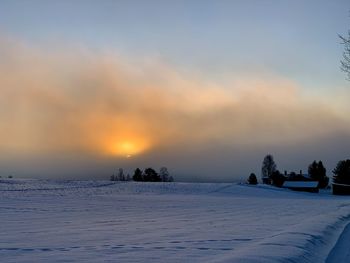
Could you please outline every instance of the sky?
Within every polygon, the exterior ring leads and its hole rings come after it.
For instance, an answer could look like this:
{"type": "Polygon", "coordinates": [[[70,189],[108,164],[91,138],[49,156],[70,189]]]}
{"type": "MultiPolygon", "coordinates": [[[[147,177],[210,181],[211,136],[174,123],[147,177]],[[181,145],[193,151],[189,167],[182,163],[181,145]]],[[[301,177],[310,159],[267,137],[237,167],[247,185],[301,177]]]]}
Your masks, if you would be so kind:
{"type": "Polygon", "coordinates": [[[275,0],[249,1],[132,1],[34,1],[0,0],[0,175],[33,178],[106,179],[121,166],[131,174],[136,167],[167,167],[178,181],[207,181],[214,182],[243,180],[252,172],[260,175],[261,164],[265,154],[272,154],[280,171],[306,171],[312,160],[323,160],[330,177],[337,161],[349,158],[350,134],[349,82],[339,67],[343,49],[338,34],[346,34],[350,27],[350,3],[344,0],[328,1],[275,0]]]}

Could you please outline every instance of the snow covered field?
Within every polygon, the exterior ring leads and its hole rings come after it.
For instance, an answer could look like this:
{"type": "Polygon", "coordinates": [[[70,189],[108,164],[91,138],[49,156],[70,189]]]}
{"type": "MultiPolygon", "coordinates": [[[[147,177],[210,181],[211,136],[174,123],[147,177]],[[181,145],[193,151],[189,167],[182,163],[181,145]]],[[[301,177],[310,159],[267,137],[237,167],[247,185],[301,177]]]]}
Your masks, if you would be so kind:
{"type": "MultiPolygon", "coordinates": [[[[315,194],[294,192],[287,190],[261,186],[249,186],[233,184],[163,183],[112,182],[106,181],[56,181],[34,180],[1,180],[0,185],[0,262],[326,262],[337,262],[341,259],[340,252],[344,250],[350,229],[344,229],[350,220],[350,197],[334,197],[328,193],[315,194]]],[[[343,258],[347,255],[345,250],[343,258]]]]}

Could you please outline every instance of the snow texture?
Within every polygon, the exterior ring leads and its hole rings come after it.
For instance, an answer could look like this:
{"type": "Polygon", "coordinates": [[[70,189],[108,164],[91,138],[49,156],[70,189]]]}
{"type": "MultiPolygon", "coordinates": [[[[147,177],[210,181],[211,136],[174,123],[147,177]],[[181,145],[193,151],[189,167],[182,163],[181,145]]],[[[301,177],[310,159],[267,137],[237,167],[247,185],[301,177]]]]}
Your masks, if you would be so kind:
{"type": "Polygon", "coordinates": [[[299,262],[341,262],[341,256],[337,257],[349,239],[350,229],[344,229],[350,221],[350,205],[348,196],[332,196],[328,191],[317,194],[296,192],[267,186],[254,186],[231,184],[169,183],[150,183],[91,181],[14,180],[13,180],[0,180],[0,254],[1,262],[299,262]]]}

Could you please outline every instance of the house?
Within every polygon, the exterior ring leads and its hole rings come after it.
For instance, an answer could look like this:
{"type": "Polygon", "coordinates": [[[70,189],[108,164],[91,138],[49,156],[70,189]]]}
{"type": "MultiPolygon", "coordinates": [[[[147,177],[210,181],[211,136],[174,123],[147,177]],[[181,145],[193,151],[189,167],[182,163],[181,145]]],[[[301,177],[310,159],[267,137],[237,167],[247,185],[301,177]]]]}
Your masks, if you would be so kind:
{"type": "Polygon", "coordinates": [[[263,184],[271,184],[272,182],[272,180],[268,177],[262,177],[263,184]]]}
{"type": "Polygon", "coordinates": [[[292,181],[313,181],[308,174],[303,174],[301,169],[299,173],[291,172],[288,174],[286,170],[284,173],[284,177],[287,179],[285,180],[292,181]]]}
{"type": "Polygon", "coordinates": [[[332,191],[334,195],[350,195],[350,185],[346,184],[344,184],[332,183],[332,191]]]}
{"type": "Polygon", "coordinates": [[[319,192],[318,185],[319,182],[317,181],[292,181],[288,180],[283,183],[282,188],[287,188],[296,191],[303,191],[307,192],[318,193],[319,192]]]}

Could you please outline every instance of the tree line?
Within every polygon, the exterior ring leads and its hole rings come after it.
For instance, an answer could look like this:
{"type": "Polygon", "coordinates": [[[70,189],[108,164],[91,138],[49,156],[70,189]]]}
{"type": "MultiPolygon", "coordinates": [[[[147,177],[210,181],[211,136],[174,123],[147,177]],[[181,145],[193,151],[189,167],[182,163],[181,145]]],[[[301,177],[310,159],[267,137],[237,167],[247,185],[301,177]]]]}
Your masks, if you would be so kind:
{"type": "MultiPolygon", "coordinates": [[[[272,155],[269,154],[264,157],[261,170],[261,176],[263,184],[270,184],[279,187],[281,187],[286,180],[291,181],[318,181],[318,188],[324,189],[328,187],[329,183],[329,178],[326,174],[326,169],[321,161],[314,160],[308,167],[308,174],[304,175],[300,170],[300,173],[292,172],[287,174],[286,170],[283,175],[277,168],[277,166],[272,155]]],[[[350,159],[339,161],[335,168],[333,170],[333,181],[334,183],[350,185],[350,159]]],[[[258,182],[256,175],[252,172],[246,181],[250,184],[257,184],[258,182]]]]}
{"type": "MultiPolygon", "coordinates": [[[[326,174],[326,169],[323,165],[322,161],[314,161],[310,164],[308,168],[308,172],[309,178],[305,178],[301,173],[299,175],[292,171],[288,176],[286,173],[284,175],[279,172],[271,154],[265,156],[263,161],[261,174],[263,183],[272,184],[276,186],[282,186],[285,180],[304,180],[311,179],[309,180],[319,181],[318,188],[326,188],[329,183],[329,178],[326,174]]],[[[333,170],[333,183],[339,184],[350,185],[350,158],[345,160],[340,160],[336,166],[333,170]]],[[[343,54],[341,61],[341,70],[347,74],[347,80],[350,80],[350,29],[346,35],[339,35],[340,40],[341,38],[341,43],[344,47],[343,54]]],[[[246,181],[250,184],[257,184],[258,182],[256,175],[252,172],[246,181]]]]}
{"type": "Polygon", "coordinates": [[[111,181],[128,181],[149,182],[173,182],[174,180],[173,176],[170,175],[168,170],[166,167],[162,167],[158,172],[152,168],[147,168],[143,170],[139,169],[141,168],[136,168],[133,175],[131,177],[130,174],[125,175],[124,170],[120,167],[116,175],[113,174],[110,178],[111,181]]]}

